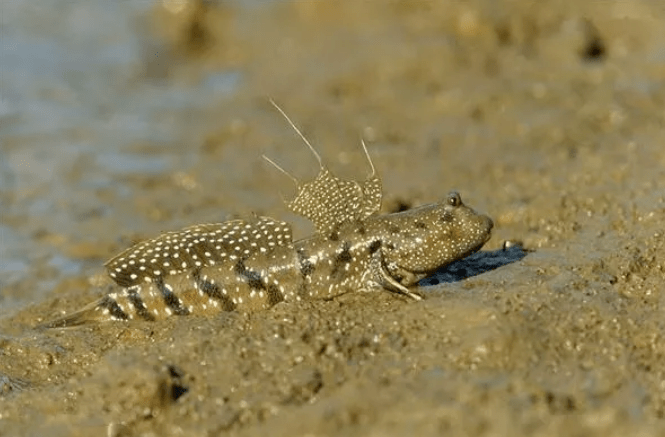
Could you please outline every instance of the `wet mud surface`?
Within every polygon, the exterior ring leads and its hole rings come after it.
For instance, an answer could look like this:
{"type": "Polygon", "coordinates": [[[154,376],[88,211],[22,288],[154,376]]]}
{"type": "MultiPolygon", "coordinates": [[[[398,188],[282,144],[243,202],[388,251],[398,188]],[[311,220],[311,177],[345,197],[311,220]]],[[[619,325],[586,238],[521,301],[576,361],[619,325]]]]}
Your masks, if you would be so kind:
{"type": "MultiPolygon", "coordinates": [[[[203,83],[221,71],[238,74],[234,89],[200,107],[175,107],[172,100],[156,104],[146,118],[170,131],[156,129],[154,137],[128,140],[126,161],[105,160],[81,147],[48,186],[1,190],[2,226],[26,241],[22,267],[3,273],[0,330],[0,434],[56,436],[230,435],[661,435],[665,429],[665,325],[663,321],[665,266],[665,87],[665,11],[655,2],[476,2],[276,2],[263,6],[157,3],[139,16],[134,31],[142,34],[143,56],[121,93],[144,92],[146,87],[173,87],[203,83]],[[260,160],[264,153],[299,177],[312,177],[318,169],[316,161],[267,101],[273,97],[302,128],[332,169],[345,177],[363,178],[369,170],[358,139],[364,137],[384,185],[385,213],[437,201],[456,188],[468,205],[493,217],[496,231],[483,251],[423,282],[424,302],[407,302],[386,293],[349,294],[330,301],[278,305],[262,313],[177,318],[157,323],[109,323],[69,329],[39,330],[35,326],[98,299],[104,261],[136,241],[191,224],[218,221],[255,213],[293,221],[298,238],[312,231],[310,225],[288,213],[280,198],[292,195],[291,181],[260,160]],[[56,189],[68,194],[44,211],[23,206],[54,195],[56,189]],[[76,262],[77,270],[59,269],[56,254],[76,262]],[[113,165],[139,167],[132,173],[117,172],[113,165]]],[[[41,134],[14,130],[3,137],[3,151],[17,167],[41,134]]],[[[53,148],[107,138],[91,127],[60,130],[53,148]]]]}

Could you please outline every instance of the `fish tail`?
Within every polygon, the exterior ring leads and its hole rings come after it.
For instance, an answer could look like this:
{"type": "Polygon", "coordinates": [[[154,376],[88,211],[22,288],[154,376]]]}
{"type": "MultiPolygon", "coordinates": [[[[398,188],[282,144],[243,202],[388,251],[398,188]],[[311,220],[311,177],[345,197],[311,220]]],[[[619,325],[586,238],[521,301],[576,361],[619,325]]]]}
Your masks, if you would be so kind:
{"type": "Polygon", "coordinates": [[[80,326],[91,323],[113,320],[125,320],[128,318],[124,313],[120,314],[109,313],[108,309],[114,301],[107,295],[75,312],[45,323],[39,325],[35,328],[40,329],[65,328],[80,326]]]}

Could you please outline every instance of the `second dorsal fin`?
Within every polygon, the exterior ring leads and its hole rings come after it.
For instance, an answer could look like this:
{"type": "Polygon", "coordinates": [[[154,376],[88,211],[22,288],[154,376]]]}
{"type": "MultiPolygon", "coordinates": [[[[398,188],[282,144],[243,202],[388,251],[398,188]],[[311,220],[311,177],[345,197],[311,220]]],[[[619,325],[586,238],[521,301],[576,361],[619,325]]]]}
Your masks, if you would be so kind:
{"type": "Polygon", "coordinates": [[[164,233],[155,238],[138,243],[115,256],[105,264],[109,276],[119,285],[129,287],[187,271],[195,270],[202,267],[220,264],[246,258],[256,252],[268,252],[279,246],[287,246],[292,244],[292,230],[289,224],[267,217],[254,217],[248,220],[240,219],[227,221],[222,223],[196,225],[177,231],[164,233]]]}
{"type": "Polygon", "coordinates": [[[352,180],[344,180],[335,176],[323,165],[321,157],[297,127],[280,107],[274,101],[270,100],[271,104],[280,112],[291,126],[303,140],[318,160],[320,167],[319,173],[314,180],[302,183],[268,158],[264,156],[267,161],[294,180],[297,188],[297,194],[293,200],[285,202],[287,206],[291,211],[312,221],[319,233],[329,236],[342,224],[357,221],[361,221],[375,213],[380,209],[382,198],[382,187],[380,178],[376,174],[364,141],[362,145],[371,167],[371,173],[362,184],[352,180]]]}

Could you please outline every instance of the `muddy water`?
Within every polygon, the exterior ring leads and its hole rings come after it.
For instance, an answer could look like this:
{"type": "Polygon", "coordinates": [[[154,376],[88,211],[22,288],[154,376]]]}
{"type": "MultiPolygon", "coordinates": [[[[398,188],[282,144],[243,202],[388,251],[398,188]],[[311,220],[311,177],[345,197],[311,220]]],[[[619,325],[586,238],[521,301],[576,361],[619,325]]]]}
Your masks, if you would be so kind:
{"type": "Polygon", "coordinates": [[[406,2],[287,2],[230,4],[171,2],[147,4],[70,3],[52,0],[35,9],[22,2],[3,2],[0,113],[0,351],[0,434],[5,435],[340,435],[635,435],[661,435],[665,427],[665,327],[662,319],[665,270],[665,111],[665,10],[656,2],[406,2]],[[350,295],[328,302],[284,304],[251,316],[230,313],[211,318],[191,317],[157,323],[106,324],[66,330],[34,330],[35,325],[97,299],[103,261],[137,240],[194,223],[217,221],[254,212],[293,221],[299,236],[312,232],[309,224],[287,213],[280,200],[292,193],[290,182],[259,159],[263,152],[301,178],[316,174],[316,162],[267,102],[274,97],[297,122],[335,171],[345,177],[364,177],[368,169],[358,142],[364,136],[384,182],[385,212],[439,200],[451,189],[458,189],[467,203],[495,218],[495,233],[483,252],[427,281],[422,290],[428,299],[412,304],[382,293],[350,295]],[[503,251],[504,240],[522,243],[503,251]]]}

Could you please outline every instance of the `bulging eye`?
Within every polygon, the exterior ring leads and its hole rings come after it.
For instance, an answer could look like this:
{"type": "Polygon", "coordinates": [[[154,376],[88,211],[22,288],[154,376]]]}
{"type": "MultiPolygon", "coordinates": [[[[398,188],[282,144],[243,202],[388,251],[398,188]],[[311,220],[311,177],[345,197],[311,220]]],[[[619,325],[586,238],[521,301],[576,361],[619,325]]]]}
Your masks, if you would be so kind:
{"type": "Polygon", "coordinates": [[[455,192],[451,192],[448,196],[447,198],[447,202],[450,206],[455,207],[461,206],[462,202],[461,198],[459,194],[460,193],[455,192]]]}

